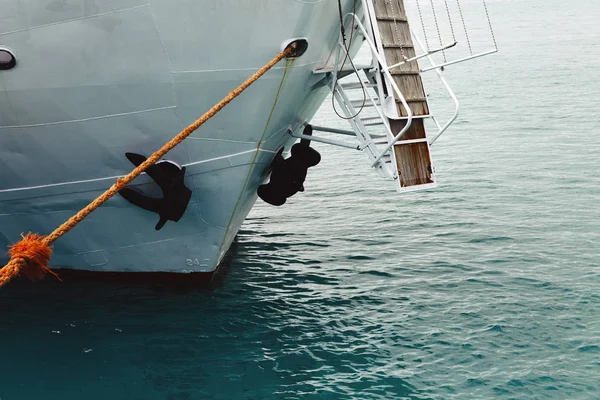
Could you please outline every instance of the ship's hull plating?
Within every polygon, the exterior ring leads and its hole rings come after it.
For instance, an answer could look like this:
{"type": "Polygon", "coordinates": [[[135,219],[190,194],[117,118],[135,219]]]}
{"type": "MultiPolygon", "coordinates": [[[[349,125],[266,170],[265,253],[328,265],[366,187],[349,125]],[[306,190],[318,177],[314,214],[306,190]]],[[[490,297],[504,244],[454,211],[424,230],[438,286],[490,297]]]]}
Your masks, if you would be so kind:
{"type": "MultiPolygon", "coordinates": [[[[14,0],[0,18],[0,45],[13,50],[18,60],[17,69],[0,72],[0,247],[5,247],[19,239],[22,232],[48,233],[132,169],[124,155],[126,151],[149,155],[228,93],[281,50],[282,43],[291,38],[307,37],[310,49],[297,61],[283,61],[164,158],[187,167],[185,182],[194,192],[184,217],[178,223],[170,222],[160,231],[153,230],[159,216],[135,207],[117,195],[56,243],[51,266],[78,270],[124,272],[213,272],[223,258],[242,223],[255,202],[257,186],[264,181],[270,161],[281,146],[290,144],[289,126],[299,130],[303,122],[312,118],[328,90],[313,77],[312,70],[327,61],[338,38],[337,1],[206,0],[202,1],[143,0],[58,2],[40,0],[27,7],[14,0]]],[[[144,191],[157,190],[145,174],[133,182],[144,191]]]]}

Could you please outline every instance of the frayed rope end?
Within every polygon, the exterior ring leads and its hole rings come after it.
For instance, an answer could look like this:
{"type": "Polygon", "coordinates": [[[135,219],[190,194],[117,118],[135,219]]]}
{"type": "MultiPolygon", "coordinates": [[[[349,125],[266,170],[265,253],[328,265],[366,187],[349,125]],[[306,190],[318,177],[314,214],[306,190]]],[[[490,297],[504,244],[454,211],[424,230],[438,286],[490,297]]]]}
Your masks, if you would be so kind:
{"type": "Polygon", "coordinates": [[[52,275],[59,280],[61,280],[59,276],[48,268],[48,264],[52,253],[52,247],[43,241],[44,237],[36,234],[29,233],[26,235],[22,235],[22,240],[10,246],[8,254],[11,258],[8,264],[0,270],[0,286],[2,286],[12,279],[21,274],[33,281],[42,279],[48,274],[52,275]]]}

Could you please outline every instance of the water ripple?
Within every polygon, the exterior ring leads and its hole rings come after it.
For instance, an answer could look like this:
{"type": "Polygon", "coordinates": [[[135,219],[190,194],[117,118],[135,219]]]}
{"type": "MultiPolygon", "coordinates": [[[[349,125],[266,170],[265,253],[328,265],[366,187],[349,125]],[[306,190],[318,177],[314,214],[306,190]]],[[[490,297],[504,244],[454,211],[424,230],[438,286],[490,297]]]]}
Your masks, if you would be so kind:
{"type": "MultiPolygon", "coordinates": [[[[494,0],[488,5],[496,23],[501,53],[460,68],[448,68],[447,76],[461,95],[462,110],[456,124],[432,147],[440,188],[430,191],[396,196],[392,183],[379,181],[367,168],[363,154],[315,144],[324,157],[320,166],[310,170],[305,190],[277,209],[259,202],[240,231],[226,275],[215,287],[199,290],[154,286],[40,283],[18,282],[0,291],[0,399],[127,399],[138,400],[249,399],[590,399],[600,397],[600,317],[600,261],[597,248],[600,241],[599,174],[597,151],[600,147],[597,106],[600,98],[594,84],[599,66],[597,17],[599,2],[543,2],[539,0],[494,0]]],[[[326,108],[317,115],[318,125],[335,124],[347,128],[326,108]]],[[[436,103],[436,111],[451,113],[450,107],[436,103]]],[[[464,1],[465,13],[476,2],[464,1]]]]}

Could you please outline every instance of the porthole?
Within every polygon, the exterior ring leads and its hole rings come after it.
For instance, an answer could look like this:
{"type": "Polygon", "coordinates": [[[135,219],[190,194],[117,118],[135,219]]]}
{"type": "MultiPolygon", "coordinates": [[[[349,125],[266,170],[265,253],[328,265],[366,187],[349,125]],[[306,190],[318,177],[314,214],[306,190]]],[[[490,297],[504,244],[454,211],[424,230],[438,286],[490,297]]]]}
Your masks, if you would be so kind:
{"type": "Polygon", "coordinates": [[[14,55],[8,50],[6,49],[0,48],[0,70],[8,70],[13,69],[16,65],[16,59],[14,55]]]}

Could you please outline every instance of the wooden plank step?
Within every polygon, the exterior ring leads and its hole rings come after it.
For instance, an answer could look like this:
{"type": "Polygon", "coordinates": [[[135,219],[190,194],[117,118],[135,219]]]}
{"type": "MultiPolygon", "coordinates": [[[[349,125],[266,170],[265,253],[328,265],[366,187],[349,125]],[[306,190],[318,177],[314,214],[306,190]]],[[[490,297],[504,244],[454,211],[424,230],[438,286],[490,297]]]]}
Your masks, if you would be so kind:
{"type": "Polygon", "coordinates": [[[405,23],[409,21],[405,18],[393,16],[387,16],[381,15],[376,17],[377,21],[382,21],[397,22],[401,22],[405,23]]]}
{"type": "MultiPolygon", "coordinates": [[[[407,103],[414,102],[427,102],[427,98],[423,97],[417,97],[413,98],[405,98],[405,99],[407,103]]],[[[401,99],[395,99],[396,104],[400,104],[403,103],[399,100],[401,99]]]]}
{"type": "Polygon", "coordinates": [[[430,158],[428,145],[425,141],[420,143],[413,143],[400,146],[394,146],[394,153],[398,167],[398,173],[401,187],[405,187],[425,185],[434,183],[433,176],[433,169],[430,158]]]}
{"type": "Polygon", "coordinates": [[[407,18],[403,0],[375,0],[374,3],[374,9],[376,16],[385,16],[401,18],[407,18]],[[391,7],[389,6],[391,1],[391,7]]]}
{"type": "Polygon", "coordinates": [[[388,67],[395,66],[389,70],[392,71],[404,71],[419,72],[419,68],[418,64],[414,61],[410,62],[406,62],[406,60],[415,57],[416,55],[415,49],[406,48],[401,51],[391,48],[393,49],[385,49],[384,54],[388,67]],[[396,65],[400,63],[404,63],[400,65],[396,65]]]}
{"type": "Polygon", "coordinates": [[[390,70],[390,73],[392,76],[397,75],[420,75],[419,71],[404,71],[394,70],[390,70]]]}
{"type": "Polygon", "coordinates": [[[410,49],[414,48],[414,46],[411,42],[411,44],[407,43],[384,43],[383,46],[384,49],[391,49],[395,48],[398,49],[410,49]]]}
{"type": "MultiPolygon", "coordinates": [[[[425,115],[429,114],[428,104],[420,75],[416,74],[401,74],[399,75],[394,75],[393,78],[401,92],[406,99],[416,99],[413,101],[409,102],[413,113],[413,115],[425,115]]],[[[398,108],[398,112],[400,116],[406,116],[407,112],[400,103],[396,103],[398,108]]]]}
{"type": "Polygon", "coordinates": [[[363,122],[368,121],[376,120],[380,120],[381,118],[381,117],[377,115],[378,116],[374,116],[362,117],[360,118],[363,122]]]}
{"type": "MultiPolygon", "coordinates": [[[[413,121],[413,122],[400,141],[393,146],[394,154],[398,168],[399,182],[401,187],[406,187],[430,184],[434,183],[433,178],[433,172],[430,153],[425,132],[424,123],[422,119],[413,121]]],[[[392,127],[392,131],[395,132],[403,127],[405,123],[404,121],[391,121],[392,127]]]]}
{"type": "MultiPolygon", "coordinates": [[[[401,188],[408,188],[412,186],[430,187],[434,182],[433,170],[425,130],[424,120],[429,114],[427,101],[417,61],[394,67],[390,72],[394,81],[405,98],[415,116],[410,126],[402,137],[401,141],[392,147],[397,169],[399,184],[401,188]]],[[[385,61],[388,66],[397,64],[416,55],[408,22],[405,9],[404,0],[372,0],[377,20],[372,22],[377,25],[380,37],[379,42],[383,49],[385,61]],[[393,20],[403,22],[394,24],[393,20]]],[[[406,119],[389,120],[390,130],[395,134],[401,131],[406,124],[406,119]]],[[[396,100],[399,116],[406,116],[407,112],[400,102],[396,100]]]]}

